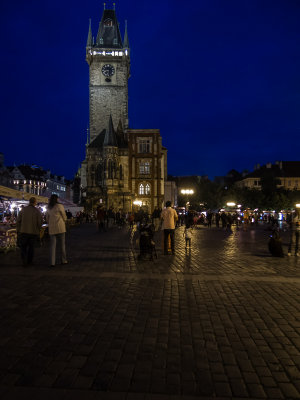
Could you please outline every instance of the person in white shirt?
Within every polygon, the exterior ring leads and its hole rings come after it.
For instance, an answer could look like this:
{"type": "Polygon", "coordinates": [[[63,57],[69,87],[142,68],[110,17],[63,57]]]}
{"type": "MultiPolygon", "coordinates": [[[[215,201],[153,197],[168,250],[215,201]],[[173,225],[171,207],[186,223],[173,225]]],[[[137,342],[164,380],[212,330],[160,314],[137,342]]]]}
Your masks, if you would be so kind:
{"type": "Polygon", "coordinates": [[[58,240],[60,244],[61,252],[61,264],[67,264],[66,252],[65,247],[65,239],[66,225],[65,223],[67,219],[66,213],[63,205],[58,202],[58,196],[54,193],[50,198],[46,215],[46,219],[48,224],[48,228],[50,239],[51,244],[50,261],[50,267],[54,267],[56,263],[56,241],[58,240]]]}
{"type": "Polygon", "coordinates": [[[178,216],[176,210],[172,208],[171,207],[171,202],[167,200],[166,204],[166,208],[162,211],[161,215],[161,219],[163,223],[162,228],[164,231],[164,254],[167,255],[168,253],[168,239],[170,236],[172,253],[174,256],[175,252],[175,231],[176,221],[178,220],[178,216]]]}
{"type": "Polygon", "coordinates": [[[191,226],[187,224],[184,231],[183,235],[185,236],[185,248],[187,249],[188,245],[190,249],[191,245],[192,232],[192,228],[191,226]]]}

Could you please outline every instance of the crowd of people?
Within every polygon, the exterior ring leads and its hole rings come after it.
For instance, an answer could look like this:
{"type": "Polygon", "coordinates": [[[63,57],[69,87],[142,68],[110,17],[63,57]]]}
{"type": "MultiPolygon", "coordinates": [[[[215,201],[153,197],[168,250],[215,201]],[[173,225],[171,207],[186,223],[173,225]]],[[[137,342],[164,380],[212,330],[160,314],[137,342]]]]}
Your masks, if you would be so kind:
{"type": "MultiPolygon", "coordinates": [[[[154,245],[153,238],[155,232],[162,230],[163,234],[164,254],[175,254],[175,228],[184,225],[185,247],[191,248],[192,229],[201,223],[209,229],[215,224],[215,228],[231,231],[232,225],[241,226],[243,230],[247,230],[250,224],[257,225],[261,219],[258,213],[252,214],[246,209],[241,217],[238,213],[221,211],[214,213],[210,211],[201,214],[191,211],[179,215],[171,205],[171,201],[167,201],[163,210],[156,206],[151,215],[141,208],[136,212],[124,213],[121,209],[115,210],[112,207],[108,209],[99,204],[95,214],[90,214],[82,212],[78,213],[75,218],[79,223],[96,221],[98,232],[105,232],[109,229],[115,227],[121,229],[125,224],[132,231],[135,225],[137,231],[149,237],[149,245],[152,250],[154,245]]],[[[16,221],[18,236],[18,244],[21,250],[22,262],[24,266],[32,264],[33,260],[35,243],[41,232],[42,224],[46,221],[50,242],[50,261],[49,265],[52,269],[58,262],[56,248],[58,242],[60,249],[60,264],[68,264],[66,253],[65,244],[66,222],[74,216],[60,204],[57,195],[51,195],[45,215],[41,212],[34,197],[30,199],[29,204],[20,211],[16,221]]],[[[300,212],[297,208],[295,215],[287,214],[286,223],[291,231],[288,255],[299,255],[300,217],[300,212]]],[[[278,229],[278,216],[274,214],[268,219],[262,221],[268,222],[272,229],[278,229]]]]}

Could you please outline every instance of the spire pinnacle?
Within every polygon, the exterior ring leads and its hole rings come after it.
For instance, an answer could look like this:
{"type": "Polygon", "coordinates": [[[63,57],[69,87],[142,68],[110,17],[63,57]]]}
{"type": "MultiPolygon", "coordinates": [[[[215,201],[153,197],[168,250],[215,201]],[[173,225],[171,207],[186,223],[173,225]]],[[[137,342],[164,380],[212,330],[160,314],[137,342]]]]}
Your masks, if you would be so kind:
{"type": "Polygon", "coordinates": [[[127,20],[125,20],[125,26],[124,41],[124,48],[130,49],[129,48],[129,43],[127,29],[127,20]]]}
{"type": "Polygon", "coordinates": [[[89,144],[89,128],[87,125],[86,133],[87,137],[86,146],[90,145],[89,144]]]}
{"type": "Polygon", "coordinates": [[[86,47],[92,47],[93,43],[92,33],[91,26],[91,19],[89,19],[89,29],[88,34],[87,43],[86,47]]]}
{"type": "Polygon", "coordinates": [[[106,3],[105,2],[103,3],[104,9],[105,11],[106,8],[106,3]]]}

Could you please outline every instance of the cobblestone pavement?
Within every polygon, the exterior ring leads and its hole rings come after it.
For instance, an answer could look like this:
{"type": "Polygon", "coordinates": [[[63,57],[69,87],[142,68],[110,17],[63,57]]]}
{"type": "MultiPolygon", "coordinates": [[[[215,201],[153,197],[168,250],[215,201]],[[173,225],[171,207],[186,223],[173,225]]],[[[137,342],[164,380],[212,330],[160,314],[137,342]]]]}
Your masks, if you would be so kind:
{"type": "MultiPolygon", "coordinates": [[[[179,399],[192,400],[200,397],[206,399],[296,399],[300,398],[300,260],[296,257],[272,258],[267,249],[269,231],[262,227],[247,231],[233,229],[232,233],[202,227],[194,230],[191,250],[184,249],[183,227],[176,229],[176,256],[162,256],[160,232],[156,238],[158,258],[153,261],[141,261],[137,260],[136,236],[127,230],[114,228],[106,233],[98,233],[93,223],[74,228],[67,234],[67,250],[70,264],[48,269],[48,243],[37,249],[34,266],[22,268],[18,251],[0,255],[0,398],[5,400],[14,399],[105,399],[148,400],[179,399]]],[[[283,233],[284,250],[287,254],[287,233],[283,233]]]]}

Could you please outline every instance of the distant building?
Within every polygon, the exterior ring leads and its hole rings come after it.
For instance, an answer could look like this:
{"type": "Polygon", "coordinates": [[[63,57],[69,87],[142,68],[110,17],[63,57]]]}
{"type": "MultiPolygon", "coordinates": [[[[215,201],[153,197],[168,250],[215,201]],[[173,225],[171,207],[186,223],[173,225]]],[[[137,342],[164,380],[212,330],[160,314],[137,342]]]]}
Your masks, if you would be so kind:
{"type": "Polygon", "coordinates": [[[57,194],[60,198],[67,199],[67,193],[70,189],[67,190],[67,185],[64,176],[59,176],[51,174],[50,170],[45,171],[40,167],[29,165],[21,165],[17,166],[7,167],[10,174],[10,186],[15,189],[24,192],[42,196],[49,197],[53,194],[57,194]]]}
{"type": "Polygon", "coordinates": [[[275,164],[269,163],[265,165],[261,166],[258,164],[254,167],[254,171],[246,175],[240,180],[235,184],[239,187],[245,187],[251,189],[256,189],[261,190],[261,180],[266,176],[272,177],[278,181],[277,188],[283,188],[287,190],[300,190],[300,161],[277,161],[275,164]]]}

